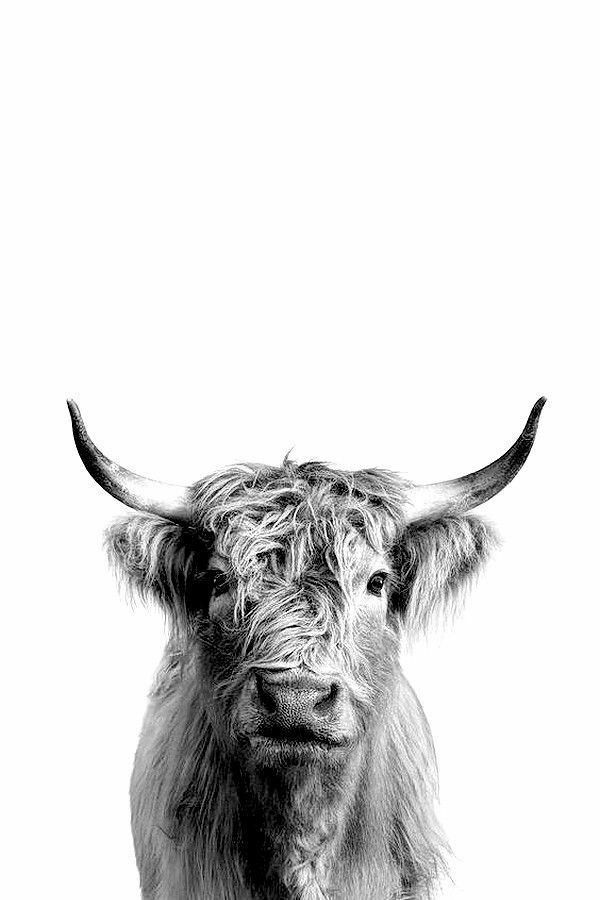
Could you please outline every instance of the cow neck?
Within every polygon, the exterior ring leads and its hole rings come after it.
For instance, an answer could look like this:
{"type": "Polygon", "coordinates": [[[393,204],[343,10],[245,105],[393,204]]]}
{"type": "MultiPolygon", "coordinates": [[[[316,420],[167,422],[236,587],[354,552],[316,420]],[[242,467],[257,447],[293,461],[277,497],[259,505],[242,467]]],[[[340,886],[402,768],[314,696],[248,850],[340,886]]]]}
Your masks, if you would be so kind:
{"type": "MultiPolygon", "coordinates": [[[[353,862],[365,874],[363,855],[366,845],[371,843],[360,830],[367,824],[373,829],[378,817],[370,813],[365,819],[360,810],[361,782],[365,782],[368,759],[363,748],[358,750],[342,765],[291,766],[282,771],[263,770],[257,771],[237,770],[235,775],[240,801],[239,805],[243,852],[248,879],[257,897],[284,900],[325,900],[338,895],[336,884],[347,884],[353,862]]],[[[398,873],[396,868],[390,875],[390,891],[393,884],[397,885],[398,873]]],[[[353,898],[364,897],[357,883],[357,892],[343,895],[353,898]]],[[[387,843],[381,834],[380,848],[387,843]]],[[[380,897],[389,896],[381,891],[380,897]]]]}

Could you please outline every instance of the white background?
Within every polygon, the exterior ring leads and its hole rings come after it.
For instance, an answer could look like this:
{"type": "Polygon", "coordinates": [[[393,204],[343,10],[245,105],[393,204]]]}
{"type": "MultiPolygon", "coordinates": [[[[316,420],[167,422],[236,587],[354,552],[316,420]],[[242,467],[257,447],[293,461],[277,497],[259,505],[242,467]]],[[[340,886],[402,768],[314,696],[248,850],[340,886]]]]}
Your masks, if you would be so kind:
{"type": "Polygon", "coordinates": [[[74,450],[64,398],[78,399],[91,433],[105,452],[143,474],[184,484],[235,460],[278,462],[292,446],[295,459],[322,458],[344,467],[386,466],[422,482],[457,476],[491,461],[513,441],[538,395],[549,396],[532,455],[516,481],[483,509],[505,539],[454,627],[415,648],[405,662],[436,737],[441,779],[440,814],[456,854],[447,900],[593,897],[597,891],[598,537],[598,389],[599,85],[597,4],[580,2],[300,3],[9,2],[0,21],[3,460],[2,673],[2,896],[8,898],[136,898],[138,883],[129,833],[128,780],[146,695],[164,638],[159,616],[120,601],[101,549],[102,529],[123,509],[89,480],[74,450]]]}

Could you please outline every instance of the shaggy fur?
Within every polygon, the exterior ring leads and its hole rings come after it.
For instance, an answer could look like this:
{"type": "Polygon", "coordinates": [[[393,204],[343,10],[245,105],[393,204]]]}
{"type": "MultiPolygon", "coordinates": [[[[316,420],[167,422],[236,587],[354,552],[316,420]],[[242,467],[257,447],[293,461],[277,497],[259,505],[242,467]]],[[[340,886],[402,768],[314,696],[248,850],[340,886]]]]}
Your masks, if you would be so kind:
{"type": "Polygon", "coordinates": [[[436,778],[434,752],[425,715],[401,671],[399,659],[403,636],[422,631],[437,615],[454,610],[460,591],[486,560],[494,536],[480,519],[465,515],[407,529],[403,512],[407,482],[386,471],[339,472],[318,463],[295,464],[286,460],[281,468],[238,465],[198,482],[194,489],[193,525],[186,529],[149,516],[135,516],[117,523],[107,534],[108,550],[121,576],[135,593],[160,603],[170,622],[170,637],[143,728],[132,780],[132,823],[143,896],[147,900],[268,900],[362,900],[368,898],[419,900],[430,896],[444,868],[445,843],[435,819],[436,778]],[[297,667],[340,675],[348,687],[358,738],[351,753],[306,765],[264,767],[242,752],[235,736],[247,725],[251,705],[248,685],[253,670],[297,667]],[[393,568],[386,609],[374,610],[358,601],[360,580],[375,553],[393,568]],[[227,563],[230,588],[223,601],[211,596],[213,585],[208,565],[212,553],[227,563]]]}

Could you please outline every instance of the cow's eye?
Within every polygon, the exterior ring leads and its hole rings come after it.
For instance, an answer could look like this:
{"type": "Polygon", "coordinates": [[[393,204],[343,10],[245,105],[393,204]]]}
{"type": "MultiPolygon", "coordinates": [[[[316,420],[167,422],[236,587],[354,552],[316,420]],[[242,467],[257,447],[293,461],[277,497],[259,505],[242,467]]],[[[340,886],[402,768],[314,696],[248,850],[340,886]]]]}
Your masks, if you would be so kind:
{"type": "Polygon", "coordinates": [[[230,586],[229,579],[226,573],[220,570],[212,570],[211,574],[212,576],[212,596],[216,597],[220,596],[228,591],[230,586]]]}
{"type": "Polygon", "coordinates": [[[384,587],[388,576],[386,572],[376,572],[371,577],[367,585],[368,592],[376,596],[381,596],[384,587]]]}

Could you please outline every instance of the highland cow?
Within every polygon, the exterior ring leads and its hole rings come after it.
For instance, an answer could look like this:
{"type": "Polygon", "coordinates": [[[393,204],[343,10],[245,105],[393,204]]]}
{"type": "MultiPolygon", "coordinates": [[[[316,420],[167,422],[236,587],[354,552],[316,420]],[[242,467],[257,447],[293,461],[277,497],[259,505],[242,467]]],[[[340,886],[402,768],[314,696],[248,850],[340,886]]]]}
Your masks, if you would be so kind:
{"type": "Polygon", "coordinates": [[[338,471],[318,462],[234,466],[184,488],[140,478],[107,459],[89,439],[76,404],[69,402],[77,448],[88,471],[105,490],[140,513],[115,524],[108,532],[108,550],[119,572],[133,591],[158,603],[167,615],[170,635],[145,718],[131,782],[132,828],[144,900],[366,900],[421,900],[431,896],[445,867],[446,844],[435,817],[436,775],[433,747],[426,718],[400,667],[404,637],[423,630],[432,618],[454,607],[460,592],[486,560],[495,539],[489,525],[468,513],[500,491],[521,468],[532,446],[544,398],[537,402],[519,439],[502,457],[477,472],[452,481],[416,486],[386,470],[338,471]]]}

